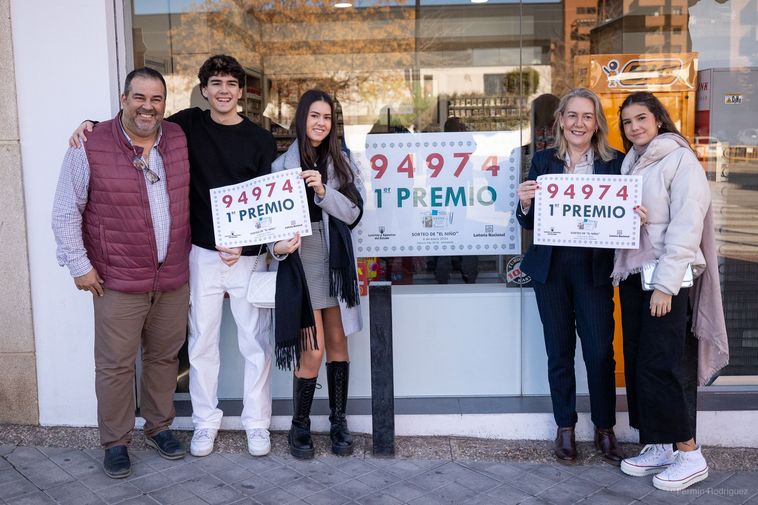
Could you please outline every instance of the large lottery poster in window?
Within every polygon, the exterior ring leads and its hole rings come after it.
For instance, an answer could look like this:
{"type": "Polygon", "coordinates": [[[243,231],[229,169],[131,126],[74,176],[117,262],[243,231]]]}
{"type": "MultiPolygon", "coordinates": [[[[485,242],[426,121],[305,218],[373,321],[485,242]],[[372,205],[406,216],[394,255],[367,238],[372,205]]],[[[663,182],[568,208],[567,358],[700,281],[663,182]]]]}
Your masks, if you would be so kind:
{"type": "Polygon", "coordinates": [[[408,133],[367,135],[363,152],[352,152],[360,167],[366,195],[363,218],[356,230],[355,246],[358,256],[371,257],[507,254],[520,254],[520,232],[515,217],[521,151],[519,132],[447,132],[443,133],[408,133]]]}
{"type": "Polygon", "coordinates": [[[537,177],[539,188],[535,193],[534,244],[582,247],[625,249],[639,248],[640,219],[634,208],[641,203],[641,176],[552,174],[537,177]]]}

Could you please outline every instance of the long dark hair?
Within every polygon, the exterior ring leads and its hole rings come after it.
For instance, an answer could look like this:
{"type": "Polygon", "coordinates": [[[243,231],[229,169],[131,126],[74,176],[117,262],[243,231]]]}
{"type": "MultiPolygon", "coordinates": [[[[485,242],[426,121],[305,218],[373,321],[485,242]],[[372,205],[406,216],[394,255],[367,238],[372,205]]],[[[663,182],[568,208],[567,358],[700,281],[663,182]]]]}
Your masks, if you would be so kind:
{"type": "Polygon", "coordinates": [[[360,196],[355,186],[353,172],[341,148],[337,130],[337,118],[334,113],[335,107],[332,97],[325,92],[317,89],[312,89],[305,92],[300,98],[295,115],[295,126],[301,163],[304,169],[312,169],[316,166],[326,180],[326,161],[331,158],[335,173],[339,181],[339,191],[349,198],[353,203],[358,204],[360,196]],[[332,113],[332,126],[327,137],[318,147],[314,148],[307,136],[306,125],[309,111],[312,103],[322,101],[328,104],[332,113]]]}
{"type": "Polygon", "coordinates": [[[658,134],[667,133],[673,133],[681,137],[686,140],[675,125],[668,112],[659,99],[649,92],[643,91],[639,91],[631,94],[624,100],[619,109],[619,126],[624,148],[627,153],[634,143],[627,139],[624,130],[623,120],[621,118],[622,111],[627,107],[633,104],[645,106],[653,115],[656,121],[660,125],[658,128],[658,134]]]}

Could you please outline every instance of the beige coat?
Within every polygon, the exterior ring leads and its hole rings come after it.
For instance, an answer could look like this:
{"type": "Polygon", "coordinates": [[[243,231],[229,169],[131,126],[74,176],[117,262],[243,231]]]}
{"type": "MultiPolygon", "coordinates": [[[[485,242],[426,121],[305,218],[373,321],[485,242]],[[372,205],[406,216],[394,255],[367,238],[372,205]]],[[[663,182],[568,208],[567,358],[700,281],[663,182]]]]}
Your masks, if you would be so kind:
{"type": "Polygon", "coordinates": [[[680,137],[672,134],[663,134],[653,139],[641,157],[633,148],[627,154],[622,165],[621,174],[642,175],[642,206],[647,209],[647,223],[640,232],[645,233],[659,261],[653,280],[656,289],[671,295],[677,295],[687,267],[691,263],[696,277],[705,269],[705,260],[700,247],[704,218],[711,201],[710,190],[702,167],[692,151],[680,137]]]}

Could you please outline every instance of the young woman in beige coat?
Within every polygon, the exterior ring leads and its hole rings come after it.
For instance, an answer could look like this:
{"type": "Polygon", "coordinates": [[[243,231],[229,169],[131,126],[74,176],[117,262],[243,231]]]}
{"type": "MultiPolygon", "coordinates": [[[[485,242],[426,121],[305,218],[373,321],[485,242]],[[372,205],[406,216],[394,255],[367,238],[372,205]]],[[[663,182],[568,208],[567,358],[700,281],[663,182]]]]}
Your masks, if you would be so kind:
{"type": "Polygon", "coordinates": [[[627,97],[620,110],[622,137],[627,152],[620,173],[643,176],[640,249],[632,251],[618,251],[614,263],[614,278],[620,285],[627,394],[631,426],[639,430],[640,442],[646,446],[639,455],[622,461],[621,468],[624,473],[635,476],[655,475],[652,484],[660,489],[676,492],[708,477],[708,467],[694,438],[694,429],[688,416],[682,359],[690,316],[689,287],[682,286],[686,275],[691,268],[696,276],[705,270],[706,262],[701,247],[705,218],[710,206],[710,190],[702,168],[687,141],[683,138],[660,101],[652,93],[638,92],[627,97]],[[643,266],[657,261],[652,277],[652,291],[643,289],[641,274],[643,266]],[[676,442],[677,452],[671,448],[676,442]]]}

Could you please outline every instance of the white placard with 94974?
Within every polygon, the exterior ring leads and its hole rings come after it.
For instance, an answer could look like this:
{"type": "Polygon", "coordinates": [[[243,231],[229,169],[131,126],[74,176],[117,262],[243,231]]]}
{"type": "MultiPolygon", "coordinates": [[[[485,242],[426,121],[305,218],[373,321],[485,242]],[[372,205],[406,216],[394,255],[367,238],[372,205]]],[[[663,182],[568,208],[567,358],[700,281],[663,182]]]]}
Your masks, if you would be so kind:
{"type": "Polygon", "coordinates": [[[535,193],[534,244],[565,246],[623,249],[635,249],[639,247],[640,220],[634,208],[641,203],[642,176],[554,174],[549,174],[536,178],[540,188],[535,193]]]}
{"type": "Polygon", "coordinates": [[[305,186],[301,176],[301,168],[278,171],[237,184],[211,189],[210,193],[216,245],[226,247],[237,247],[267,243],[290,238],[299,232],[301,236],[312,235],[305,186]]]}

